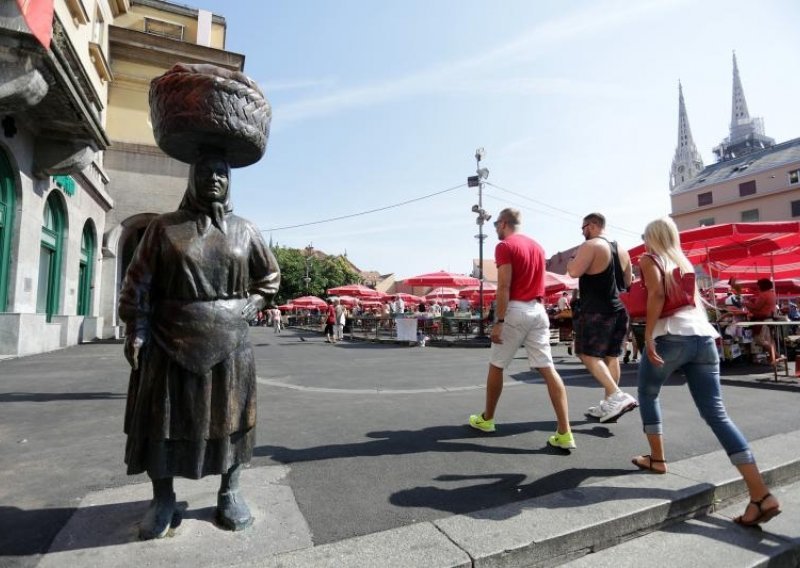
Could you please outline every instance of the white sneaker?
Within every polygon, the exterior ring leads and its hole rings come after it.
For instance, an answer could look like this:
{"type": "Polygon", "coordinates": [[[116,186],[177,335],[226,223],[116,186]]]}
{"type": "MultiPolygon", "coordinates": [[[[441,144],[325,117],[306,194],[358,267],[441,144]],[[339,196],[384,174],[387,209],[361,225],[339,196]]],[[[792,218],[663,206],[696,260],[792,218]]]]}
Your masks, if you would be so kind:
{"type": "Polygon", "coordinates": [[[638,403],[634,397],[622,391],[618,391],[608,397],[601,403],[600,407],[602,414],[599,418],[600,422],[604,423],[610,421],[615,420],[625,413],[630,411],[638,407],[638,403]]]}
{"type": "Polygon", "coordinates": [[[585,411],[584,415],[589,418],[599,419],[602,417],[603,413],[601,409],[602,402],[604,401],[600,401],[596,406],[591,406],[585,411]]]}

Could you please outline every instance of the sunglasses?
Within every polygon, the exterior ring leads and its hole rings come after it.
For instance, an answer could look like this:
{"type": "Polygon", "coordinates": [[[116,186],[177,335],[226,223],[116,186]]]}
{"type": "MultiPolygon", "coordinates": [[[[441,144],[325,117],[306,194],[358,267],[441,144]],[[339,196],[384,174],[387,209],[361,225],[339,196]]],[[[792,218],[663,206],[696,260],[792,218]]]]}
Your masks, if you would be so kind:
{"type": "Polygon", "coordinates": [[[584,224],[581,228],[582,233],[586,228],[590,226],[590,223],[586,223],[588,224],[584,224]]]}
{"type": "Polygon", "coordinates": [[[496,229],[500,224],[506,222],[503,220],[496,220],[493,224],[493,225],[496,229]]]}

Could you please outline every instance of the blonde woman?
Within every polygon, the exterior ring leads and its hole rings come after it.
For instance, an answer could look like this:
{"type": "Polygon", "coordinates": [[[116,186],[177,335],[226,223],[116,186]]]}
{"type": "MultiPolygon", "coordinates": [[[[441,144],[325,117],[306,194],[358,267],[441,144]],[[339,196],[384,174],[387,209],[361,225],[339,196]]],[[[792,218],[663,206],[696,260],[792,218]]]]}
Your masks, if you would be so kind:
{"type": "Polygon", "coordinates": [[[649,254],[641,257],[640,266],[648,293],[645,338],[645,352],[638,373],[640,411],[645,433],[650,447],[650,454],[637,456],[631,462],[641,469],[660,474],[667,472],[664,448],[659,394],[663,384],[674,371],[683,370],[690,392],[701,415],[712,430],[745,481],[751,500],[742,515],[734,519],[737,523],[750,526],[767,522],[781,512],[779,502],[769,491],[763,480],[747,441],[727,415],[722,399],[719,378],[719,358],[715,342],[719,333],[709,324],[697,291],[695,291],[695,306],[686,306],[668,317],[660,318],[666,295],[677,290],[678,284],[672,273],[677,266],[683,274],[694,270],[680,248],[677,228],[669,217],[653,221],[647,225],[643,237],[649,254]]]}

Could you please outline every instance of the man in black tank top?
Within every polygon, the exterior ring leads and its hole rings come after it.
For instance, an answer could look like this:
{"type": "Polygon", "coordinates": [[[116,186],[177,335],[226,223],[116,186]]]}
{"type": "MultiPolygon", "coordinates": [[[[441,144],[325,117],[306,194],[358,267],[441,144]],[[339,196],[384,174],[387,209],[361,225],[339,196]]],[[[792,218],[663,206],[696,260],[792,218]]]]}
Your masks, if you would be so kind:
{"type": "Polygon", "coordinates": [[[605,217],[599,213],[591,213],[584,218],[581,229],[585,240],[567,266],[568,275],[578,278],[581,303],[580,312],[573,321],[575,336],[575,351],[589,371],[605,389],[604,398],[599,404],[588,409],[585,416],[605,422],[613,421],[623,414],[637,407],[638,403],[634,397],[620,390],[618,385],[621,374],[619,361],[629,324],[628,314],[619,298],[619,291],[628,288],[632,276],[630,258],[627,251],[617,248],[616,242],[610,242],[604,237],[605,217]]]}

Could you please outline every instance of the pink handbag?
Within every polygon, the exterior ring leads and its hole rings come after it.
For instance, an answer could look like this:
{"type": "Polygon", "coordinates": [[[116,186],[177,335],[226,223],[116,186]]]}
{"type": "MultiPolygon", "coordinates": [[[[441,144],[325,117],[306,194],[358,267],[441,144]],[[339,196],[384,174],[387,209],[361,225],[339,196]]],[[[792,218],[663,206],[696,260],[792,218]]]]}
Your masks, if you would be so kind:
{"type": "MultiPolygon", "coordinates": [[[[666,297],[660,316],[662,318],[672,315],[681,308],[695,305],[695,282],[696,276],[694,272],[682,274],[677,266],[673,271],[673,276],[679,284],[679,289],[676,294],[666,297]]],[[[647,314],[647,303],[648,293],[643,279],[633,281],[628,291],[620,292],[619,296],[626,308],[631,318],[644,318],[647,314]]],[[[665,272],[658,257],[647,253],[654,261],[664,277],[665,272]]]]}

